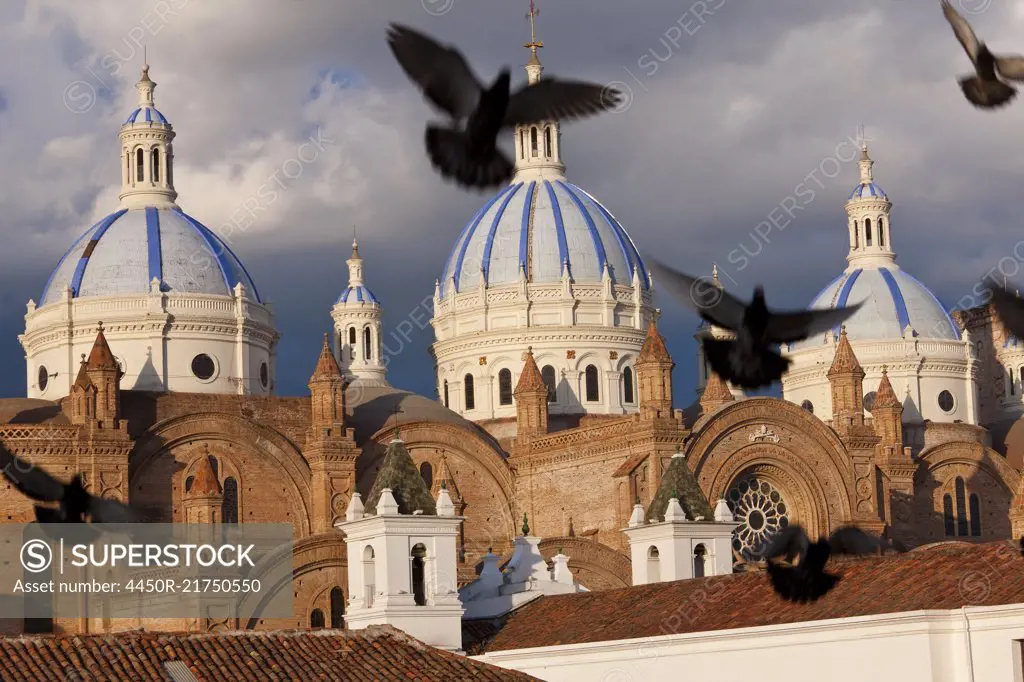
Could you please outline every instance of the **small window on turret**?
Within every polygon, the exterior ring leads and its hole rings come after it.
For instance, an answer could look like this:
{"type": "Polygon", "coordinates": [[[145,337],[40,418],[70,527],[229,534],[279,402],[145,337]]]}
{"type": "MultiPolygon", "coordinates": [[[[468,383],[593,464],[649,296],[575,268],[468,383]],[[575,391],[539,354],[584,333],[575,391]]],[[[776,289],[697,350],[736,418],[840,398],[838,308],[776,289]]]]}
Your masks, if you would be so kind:
{"type": "Polygon", "coordinates": [[[152,181],[154,183],[160,183],[160,165],[159,150],[154,148],[151,155],[152,171],[151,169],[152,181]]]}
{"type": "Polygon", "coordinates": [[[547,127],[544,134],[545,140],[545,153],[546,157],[551,158],[552,156],[552,139],[551,128],[547,127]]]}
{"type": "Polygon", "coordinates": [[[879,246],[884,247],[885,245],[884,219],[880,217],[878,220],[878,236],[879,246]]]}
{"type": "Polygon", "coordinates": [[[859,225],[858,221],[854,221],[854,241],[853,245],[854,249],[859,248],[859,225]]]}
{"type": "Polygon", "coordinates": [[[538,131],[536,127],[532,127],[531,130],[531,148],[532,156],[537,156],[538,152],[538,131]]]}
{"type": "Polygon", "coordinates": [[[136,152],[136,182],[142,182],[144,178],[144,152],[140,147],[136,152]]]}
{"type": "Polygon", "coordinates": [[[868,247],[872,246],[872,232],[871,223],[870,219],[865,219],[865,245],[868,247]]]}

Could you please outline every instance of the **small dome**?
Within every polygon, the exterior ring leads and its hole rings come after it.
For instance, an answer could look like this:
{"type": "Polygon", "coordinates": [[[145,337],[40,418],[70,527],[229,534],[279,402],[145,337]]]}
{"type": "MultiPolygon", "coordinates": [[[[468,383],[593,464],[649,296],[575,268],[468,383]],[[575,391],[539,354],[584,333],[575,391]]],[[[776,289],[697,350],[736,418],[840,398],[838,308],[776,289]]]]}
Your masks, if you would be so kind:
{"type": "Polygon", "coordinates": [[[159,110],[152,106],[142,106],[134,110],[125,121],[124,125],[145,122],[153,122],[167,125],[171,125],[166,118],[159,110]]]}
{"type": "Polygon", "coordinates": [[[645,290],[649,285],[647,271],[632,240],[618,221],[592,196],[571,183],[558,179],[514,183],[489,200],[462,232],[445,266],[440,282],[443,296],[450,279],[454,278],[456,291],[471,290],[479,286],[481,276],[485,277],[488,287],[518,282],[521,264],[527,266],[528,281],[536,283],[555,282],[561,280],[563,263],[568,260],[570,274],[575,282],[601,283],[603,262],[608,263],[613,284],[631,286],[634,267],[638,271],[645,290]]]}
{"type": "Polygon", "coordinates": [[[337,301],[337,304],[354,303],[364,303],[379,304],[378,300],[370,290],[365,286],[359,285],[357,286],[350,286],[342,291],[337,301]]]}
{"type": "Polygon", "coordinates": [[[879,185],[873,182],[862,182],[855,187],[848,200],[876,198],[882,200],[887,200],[887,196],[879,185]]]}
{"type": "MultiPolygon", "coordinates": [[[[823,289],[814,299],[809,307],[817,310],[834,308],[863,303],[862,307],[844,323],[850,341],[900,339],[909,324],[919,337],[935,339],[960,340],[959,329],[944,307],[926,286],[896,266],[872,268],[858,268],[843,274],[823,289]]],[[[824,337],[814,337],[791,345],[790,351],[803,350],[821,345],[824,337]]]]}
{"type": "Polygon", "coordinates": [[[102,219],[82,235],[60,261],[47,282],[40,305],[44,306],[60,301],[65,290],[70,287],[74,297],[144,294],[150,292],[150,282],[155,278],[160,280],[165,291],[230,296],[235,285],[241,281],[251,298],[261,303],[256,287],[242,264],[229,248],[209,229],[177,208],[161,209],[148,207],[141,209],[122,209],[102,219]]]}

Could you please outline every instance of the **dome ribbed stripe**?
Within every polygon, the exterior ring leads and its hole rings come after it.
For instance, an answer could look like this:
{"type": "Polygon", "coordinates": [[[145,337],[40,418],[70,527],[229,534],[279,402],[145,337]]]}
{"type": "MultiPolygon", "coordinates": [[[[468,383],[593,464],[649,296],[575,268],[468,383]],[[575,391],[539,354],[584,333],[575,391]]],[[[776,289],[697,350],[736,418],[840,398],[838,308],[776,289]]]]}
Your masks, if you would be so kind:
{"type": "Polygon", "coordinates": [[[535,194],[536,182],[532,180],[529,184],[528,191],[524,204],[521,226],[519,260],[521,268],[525,269],[528,282],[531,274],[529,264],[530,226],[535,194]]]}
{"type": "Polygon", "coordinates": [[[544,180],[544,184],[548,192],[551,203],[555,221],[556,233],[559,249],[560,264],[563,265],[568,262],[570,275],[571,277],[571,271],[572,263],[568,261],[568,248],[567,243],[563,220],[559,203],[553,187],[548,180],[544,180]]]}
{"type": "Polygon", "coordinates": [[[632,239],[618,221],[608,212],[606,208],[591,195],[583,189],[573,185],[574,188],[588,198],[593,205],[601,212],[620,242],[631,268],[638,268],[644,290],[649,290],[650,282],[646,268],[632,239]]]}
{"type": "Polygon", "coordinates": [[[487,238],[481,262],[481,274],[486,285],[488,279],[490,259],[495,235],[505,210],[511,200],[522,186],[522,183],[518,183],[512,186],[512,191],[507,193],[492,222],[487,238]]]}
{"type": "Polygon", "coordinates": [[[943,313],[946,320],[952,330],[956,340],[962,340],[960,332],[957,326],[945,307],[940,302],[931,290],[907,272],[901,270],[901,274],[905,276],[917,284],[924,290],[943,313]]]}
{"type": "Polygon", "coordinates": [[[228,264],[222,248],[219,251],[219,256],[217,247],[205,230],[197,228],[193,221],[188,221],[185,215],[179,212],[180,216],[184,217],[202,238],[209,248],[212,254],[218,261],[227,290],[231,296],[232,286],[228,278],[228,264]]]}
{"type": "Polygon", "coordinates": [[[149,267],[149,281],[156,279],[163,283],[162,272],[162,253],[160,231],[159,215],[157,209],[152,207],[146,207],[145,212],[147,231],[148,261],[149,267]]]}
{"type": "Polygon", "coordinates": [[[95,230],[97,226],[105,220],[105,218],[92,226],[81,235],[68,250],[60,260],[48,279],[44,288],[44,292],[40,298],[40,306],[46,305],[45,300],[48,293],[54,277],[70,254],[81,242],[84,239],[95,230]]]}
{"type": "Polygon", "coordinates": [[[557,180],[557,183],[571,198],[584,218],[586,223],[597,253],[598,271],[598,278],[603,277],[603,269],[604,265],[607,261],[607,257],[602,240],[595,224],[590,214],[578,196],[563,182],[557,180]]]}
{"type": "MultiPolygon", "coordinates": [[[[73,296],[77,296],[91,252],[88,247],[76,267],[71,283],[71,287],[73,292],[73,296]]],[[[104,219],[96,230],[91,241],[99,241],[108,228],[118,219],[126,213],[128,209],[122,209],[104,219]]]]}
{"type": "MultiPolygon", "coordinates": [[[[221,266],[223,273],[227,274],[230,261],[226,258],[225,253],[231,256],[231,258],[245,276],[253,298],[258,302],[262,303],[254,281],[242,263],[233,252],[228,245],[218,238],[212,231],[184,212],[178,207],[172,208],[208,240],[212,240],[215,245],[221,247],[214,254],[221,266]]],[[[229,290],[234,288],[230,285],[229,290]]]]}
{"type": "MultiPolygon", "coordinates": [[[[850,275],[843,285],[839,293],[839,297],[834,308],[841,308],[845,306],[851,292],[852,288],[862,271],[861,269],[855,269],[850,275]]],[[[833,330],[835,335],[838,337],[841,331],[841,324],[835,326],[833,330]]]]}
{"type": "Polygon", "coordinates": [[[906,327],[910,325],[910,319],[905,300],[899,287],[891,271],[886,268],[879,268],[879,272],[886,284],[891,294],[895,308],[900,330],[902,332],[906,327]]]}
{"type": "Polygon", "coordinates": [[[477,228],[488,210],[507,192],[511,190],[510,188],[499,193],[489,200],[474,219],[470,226],[468,226],[465,239],[462,244],[454,273],[454,281],[455,291],[459,292],[459,281],[461,276],[461,272],[466,252],[477,228]]]}

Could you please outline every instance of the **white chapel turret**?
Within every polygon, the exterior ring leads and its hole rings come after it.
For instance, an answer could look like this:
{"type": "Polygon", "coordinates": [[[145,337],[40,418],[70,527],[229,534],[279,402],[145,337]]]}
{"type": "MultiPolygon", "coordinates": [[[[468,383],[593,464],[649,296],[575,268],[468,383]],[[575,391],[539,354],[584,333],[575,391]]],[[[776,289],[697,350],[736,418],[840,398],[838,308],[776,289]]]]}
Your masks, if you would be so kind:
{"type": "Polygon", "coordinates": [[[862,268],[867,265],[897,268],[896,255],[892,249],[889,216],[892,206],[891,202],[879,186],[875,184],[873,174],[873,161],[868,154],[867,142],[862,140],[859,164],[860,179],[857,186],[845,206],[848,217],[848,225],[850,244],[850,251],[847,259],[850,268],[862,268]]]}
{"type": "Polygon", "coordinates": [[[351,257],[346,261],[349,272],[349,282],[347,288],[343,290],[332,310],[335,330],[335,350],[336,358],[343,373],[351,382],[387,386],[387,369],[383,358],[382,327],[382,306],[364,282],[363,258],[359,255],[357,239],[353,239],[351,257]]]}
{"type": "Polygon", "coordinates": [[[157,84],[149,78],[149,65],[144,63],[140,80],[135,85],[139,95],[137,108],[131,113],[122,126],[119,136],[122,148],[121,157],[122,191],[119,195],[122,208],[133,209],[146,207],[163,208],[174,208],[177,195],[173,185],[173,156],[172,141],[175,135],[171,125],[155,106],[153,94],[157,84]]]}

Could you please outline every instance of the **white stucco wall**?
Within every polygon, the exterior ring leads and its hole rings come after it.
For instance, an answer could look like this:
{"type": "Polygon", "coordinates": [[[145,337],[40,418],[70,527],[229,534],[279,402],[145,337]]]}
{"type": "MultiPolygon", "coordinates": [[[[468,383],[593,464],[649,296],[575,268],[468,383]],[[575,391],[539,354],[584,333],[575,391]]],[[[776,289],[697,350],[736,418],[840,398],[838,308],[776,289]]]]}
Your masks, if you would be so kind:
{"type": "Polygon", "coordinates": [[[653,682],[657,680],[713,680],[717,682],[748,682],[753,679],[783,679],[787,682],[985,682],[1023,682],[1021,642],[1024,638],[1024,604],[992,607],[971,607],[949,611],[923,611],[639,639],[495,652],[474,658],[553,682],[653,682]]]}

